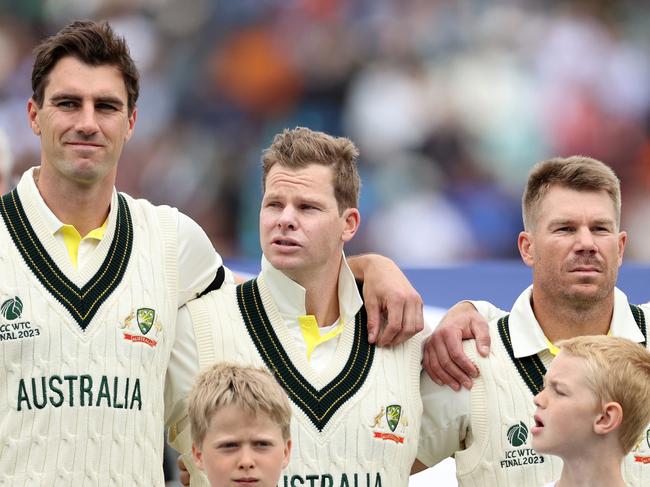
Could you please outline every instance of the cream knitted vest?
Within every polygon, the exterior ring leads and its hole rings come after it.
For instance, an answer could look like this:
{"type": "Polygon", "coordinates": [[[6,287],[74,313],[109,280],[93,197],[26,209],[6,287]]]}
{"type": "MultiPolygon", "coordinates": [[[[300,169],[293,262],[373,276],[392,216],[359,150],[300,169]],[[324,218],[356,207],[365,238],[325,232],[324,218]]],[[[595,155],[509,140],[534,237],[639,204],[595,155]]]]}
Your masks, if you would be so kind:
{"type": "MultiPolygon", "coordinates": [[[[557,457],[539,454],[532,449],[530,429],[534,424],[534,412],[533,393],[522,377],[526,376],[528,382],[540,381],[553,358],[549,351],[544,351],[537,356],[536,363],[531,362],[527,371],[523,367],[520,373],[508,353],[501,336],[506,330],[502,320],[496,320],[490,323],[490,332],[492,347],[489,357],[485,358],[478,356],[474,340],[464,342],[464,348],[467,355],[478,364],[481,373],[471,392],[471,430],[466,449],[455,454],[459,486],[486,487],[537,487],[559,479],[563,462],[557,457]]],[[[637,487],[650,485],[650,433],[646,433],[640,443],[626,458],[623,464],[623,474],[629,485],[637,487]]],[[[643,314],[632,308],[638,320],[644,322],[643,314]]],[[[645,323],[642,327],[645,335],[645,323]]]]}
{"type": "Polygon", "coordinates": [[[118,212],[111,212],[105,235],[88,264],[79,273],[72,267],[65,249],[47,230],[35,206],[26,194],[14,192],[3,197],[0,224],[0,374],[0,485],[15,486],[87,486],[164,485],[162,468],[163,432],[163,390],[165,373],[174,337],[177,306],[177,212],[167,207],[158,207],[120,195],[118,212]]]}
{"type": "Polygon", "coordinates": [[[204,365],[217,361],[228,361],[271,368],[291,399],[293,414],[291,431],[293,444],[291,460],[278,485],[282,487],[306,486],[323,487],[394,487],[407,486],[410,469],[416,454],[422,406],[419,391],[421,340],[419,336],[391,349],[368,346],[365,311],[359,313],[355,322],[346,323],[333,363],[321,376],[317,375],[294,344],[295,340],[286,327],[261,276],[256,280],[258,292],[250,281],[243,286],[224,288],[188,304],[197,336],[211,336],[210,345],[198,348],[204,365]],[[243,304],[244,313],[254,326],[247,328],[241,313],[236,292],[243,304]],[[263,308],[266,316],[257,312],[263,308]]]}

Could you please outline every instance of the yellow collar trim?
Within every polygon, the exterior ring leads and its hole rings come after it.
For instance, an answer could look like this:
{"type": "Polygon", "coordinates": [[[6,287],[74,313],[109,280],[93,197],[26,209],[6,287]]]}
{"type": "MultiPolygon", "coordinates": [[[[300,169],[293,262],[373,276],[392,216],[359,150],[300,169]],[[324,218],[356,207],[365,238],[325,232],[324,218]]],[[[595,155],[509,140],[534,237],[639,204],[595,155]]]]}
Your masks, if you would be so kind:
{"type": "Polygon", "coordinates": [[[307,348],[307,359],[309,361],[314,350],[317,346],[334,338],[341,334],[344,328],[344,323],[342,322],[337,326],[325,334],[321,335],[316,319],[314,315],[305,315],[301,316],[298,316],[298,323],[307,348]]]}
{"type": "Polygon", "coordinates": [[[82,238],[77,229],[73,225],[63,224],[58,231],[60,231],[69,256],[73,266],[76,270],[78,267],[78,252],[81,241],[88,239],[102,240],[104,236],[108,221],[107,218],[100,227],[90,231],[86,236],[82,238]]]}
{"type": "MultiPolygon", "coordinates": [[[[547,347],[549,351],[554,357],[557,356],[560,351],[559,347],[555,346],[554,344],[549,341],[547,337],[545,337],[545,340],[547,344],[547,347]]],[[[607,336],[611,336],[611,327],[607,334],[607,336]]]]}

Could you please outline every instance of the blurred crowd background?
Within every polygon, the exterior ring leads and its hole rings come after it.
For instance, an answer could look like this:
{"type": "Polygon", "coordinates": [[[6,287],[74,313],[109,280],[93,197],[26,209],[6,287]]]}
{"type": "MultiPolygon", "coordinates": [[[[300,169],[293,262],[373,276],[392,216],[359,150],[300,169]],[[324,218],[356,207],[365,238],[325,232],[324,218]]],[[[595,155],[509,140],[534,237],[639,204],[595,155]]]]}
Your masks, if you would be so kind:
{"type": "Polygon", "coordinates": [[[521,228],[520,199],[527,172],[535,162],[554,155],[584,154],[598,158],[615,168],[623,184],[623,226],[631,236],[625,258],[650,262],[650,103],[650,3],[645,0],[511,0],[0,0],[0,128],[7,133],[15,180],[26,168],[39,163],[38,140],[27,127],[26,102],[30,95],[31,51],[38,40],[77,18],[107,19],[127,39],[142,76],[136,131],[120,163],[118,189],[179,208],[200,222],[224,257],[259,258],[257,215],[260,198],[260,153],[283,128],[300,125],[352,138],[361,150],[363,226],[347,252],[379,251],[408,266],[429,266],[473,260],[517,258],[516,237],[521,228]]]}

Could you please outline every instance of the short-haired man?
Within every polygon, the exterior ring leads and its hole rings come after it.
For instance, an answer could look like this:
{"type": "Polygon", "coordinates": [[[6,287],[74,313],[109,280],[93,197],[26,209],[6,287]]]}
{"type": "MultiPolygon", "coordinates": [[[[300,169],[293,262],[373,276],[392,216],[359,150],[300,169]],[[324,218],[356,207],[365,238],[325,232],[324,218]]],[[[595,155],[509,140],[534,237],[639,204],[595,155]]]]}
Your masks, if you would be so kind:
{"type": "MultiPolygon", "coordinates": [[[[138,73],[124,40],[115,34],[108,24],[77,20],[36,47],[32,79],[33,94],[27,105],[29,124],[41,143],[41,165],[26,171],[16,189],[0,199],[0,356],[2,360],[0,403],[0,485],[97,484],[158,486],[164,484],[162,464],[164,425],[183,415],[184,396],[175,395],[175,384],[165,381],[171,351],[191,362],[196,354],[194,334],[183,335],[187,343],[176,338],[177,308],[200,293],[219,286],[229,275],[204,232],[195,222],[174,209],[135,199],[114,190],[117,168],[122,149],[133,133],[137,115],[138,73]]],[[[408,320],[417,323],[419,296],[405,307],[399,297],[411,294],[399,275],[382,279],[384,288],[397,282],[401,290],[371,300],[399,303],[392,312],[400,323],[403,309],[408,320]]],[[[191,382],[194,372],[186,376],[175,376],[179,382],[191,382]]],[[[366,258],[360,270],[373,268],[366,258]]],[[[364,275],[368,284],[379,279],[364,275]]],[[[381,267],[384,259],[371,259],[381,267]]]]}
{"type": "MultiPolygon", "coordinates": [[[[423,400],[437,403],[446,414],[424,416],[418,458],[426,465],[432,465],[449,455],[455,455],[459,485],[509,485],[538,487],[559,477],[561,462],[555,458],[540,455],[531,448],[529,429],[534,425],[532,397],[540,391],[546,370],[557,351],[554,342],[582,335],[610,334],[641,343],[647,343],[645,318],[648,308],[630,305],[622,292],[615,287],[627,236],[620,229],[620,187],[618,179],[611,169],[599,161],[584,157],[569,157],[545,161],[532,168],[523,200],[524,231],[519,234],[518,244],[522,259],[533,271],[533,285],[522,293],[507,316],[502,313],[489,324],[492,352],[487,357],[477,356],[473,340],[464,344],[465,353],[477,364],[480,374],[471,390],[456,391],[434,384],[423,375],[423,400]]],[[[650,481],[650,449],[645,442],[625,458],[624,477],[633,485],[645,485],[650,481]]]]}
{"type": "Polygon", "coordinates": [[[280,485],[339,485],[406,486],[415,456],[422,408],[419,392],[421,343],[419,335],[398,346],[378,349],[368,344],[366,337],[366,312],[354,279],[344,259],[343,247],[355,234],[359,225],[358,199],[360,182],[356,165],[357,151],[351,140],[301,128],[280,133],[263,155],[263,198],[260,211],[260,236],[263,253],[261,274],[254,279],[237,287],[224,287],[188,304],[196,335],[210,337],[199,352],[202,364],[225,361],[268,367],[290,397],[294,414],[292,425],[293,455],[280,485]]]}

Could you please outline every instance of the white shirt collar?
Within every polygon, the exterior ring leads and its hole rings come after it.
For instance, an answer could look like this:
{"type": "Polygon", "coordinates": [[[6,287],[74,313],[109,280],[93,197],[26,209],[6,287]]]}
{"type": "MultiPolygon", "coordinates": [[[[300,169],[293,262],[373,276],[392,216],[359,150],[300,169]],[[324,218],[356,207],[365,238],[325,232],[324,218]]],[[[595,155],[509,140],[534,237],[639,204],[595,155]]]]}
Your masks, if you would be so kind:
{"type": "Polygon", "coordinates": [[[39,167],[32,167],[24,173],[19,183],[20,190],[25,192],[31,200],[35,203],[36,207],[41,215],[46,226],[50,233],[53,235],[64,225],[56,216],[47,205],[41,195],[36,185],[35,176],[36,171],[40,169],[39,167]]]}
{"type": "MultiPolygon", "coordinates": [[[[266,258],[262,255],[261,266],[261,272],[271,295],[277,306],[280,313],[287,324],[297,324],[297,317],[307,315],[305,305],[306,289],[272,266],[266,258]]],[[[356,282],[343,253],[342,256],[342,264],[340,268],[338,283],[339,319],[344,323],[357,314],[363,303],[357,287],[356,282]]],[[[331,322],[318,325],[331,326],[331,322]]]]}
{"type": "MultiPolygon", "coordinates": [[[[65,225],[52,211],[45,202],[36,184],[35,177],[35,172],[41,168],[37,166],[29,169],[23,174],[18,185],[19,194],[22,194],[33,201],[38,211],[41,215],[44,223],[51,234],[54,235],[65,225]]],[[[111,208],[108,219],[110,223],[113,210],[117,208],[116,200],[117,194],[114,187],[111,203],[111,208]]]]}
{"type": "MultiPolygon", "coordinates": [[[[531,304],[532,284],[517,299],[510,313],[509,326],[514,355],[519,358],[536,354],[548,348],[546,338],[533,312],[531,304]]],[[[615,294],[614,309],[610,329],[611,335],[626,338],[638,343],[645,341],[643,335],[635,321],[626,296],[621,290],[615,287],[615,294]]]]}

